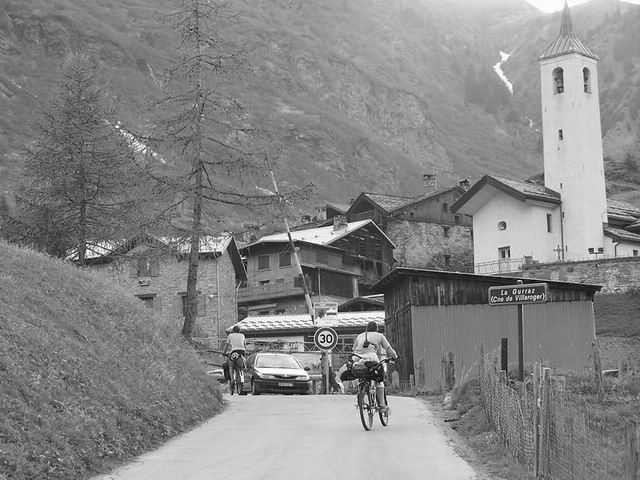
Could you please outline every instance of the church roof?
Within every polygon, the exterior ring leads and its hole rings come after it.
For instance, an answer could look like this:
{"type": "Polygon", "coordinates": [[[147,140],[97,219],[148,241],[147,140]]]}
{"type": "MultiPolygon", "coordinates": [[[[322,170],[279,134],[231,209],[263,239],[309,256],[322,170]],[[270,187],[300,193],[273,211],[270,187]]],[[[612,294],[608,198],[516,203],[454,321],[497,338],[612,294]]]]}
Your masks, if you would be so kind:
{"type": "Polygon", "coordinates": [[[607,210],[608,216],[619,220],[631,222],[635,222],[640,219],[640,209],[626,202],[621,201],[617,200],[607,199],[607,210]]]}
{"type": "Polygon", "coordinates": [[[640,243],[640,234],[633,233],[623,229],[610,227],[605,227],[604,230],[605,235],[612,237],[619,240],[624,240],[633,242],[640,243]]]}
{"type": "Polygon", "coordinates": [[[556,39],[546,48],[539,60],[542,60],[571,53],[577,53],[597,60],[598,58],[589,47],[585,46],[575,33],[571,13],[566,0],[563,12],[560,33],[556,39]]]}
{"type": "Polygon", "coordinates": [[[496,176],[485,175],[477,182],[456,202],[450,207],[453,212],[459,211],[466,214],[473,215],[475,212],[500,191],[522,201],[530,200],[543,202],[558,205],[561,203],[560,194],[542,185],[526,181],[518,181],[496,176]]]}

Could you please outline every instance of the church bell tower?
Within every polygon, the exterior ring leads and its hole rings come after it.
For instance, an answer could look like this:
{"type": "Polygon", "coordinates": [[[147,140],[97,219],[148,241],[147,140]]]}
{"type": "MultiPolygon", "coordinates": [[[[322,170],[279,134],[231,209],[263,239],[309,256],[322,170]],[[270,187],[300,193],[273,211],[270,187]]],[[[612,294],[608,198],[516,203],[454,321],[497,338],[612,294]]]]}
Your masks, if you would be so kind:
{"type": "Polygon", "coordinates": [[[575,34],[570,10],[566,1],[559,36],[549,45],[539,59],[541,79],[542,126],[544,149],[544,176],[545,186],[560,193],[562,202],[561,221],[562,259],[567,260],[584,259],[604,246],[603,224],[607,222],[607,208],[598,86],[597,57],[575,34]]]}

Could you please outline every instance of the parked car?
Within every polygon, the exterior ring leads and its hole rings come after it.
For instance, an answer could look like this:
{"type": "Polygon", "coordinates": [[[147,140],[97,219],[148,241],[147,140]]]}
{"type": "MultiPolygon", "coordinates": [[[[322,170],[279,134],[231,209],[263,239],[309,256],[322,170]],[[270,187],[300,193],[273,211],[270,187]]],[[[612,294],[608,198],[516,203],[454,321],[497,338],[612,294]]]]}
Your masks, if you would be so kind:
{"type": "Polygon", "coordinates": [[[268,392],[272,393],[309,394],[311,390],[311,380],[308,373],[309,367],[303,368],[295,357],[289,354],[260,352],[250,355],[247,359],[247,366],[248,370],[242,392],[250,390],[253,395],[257,395],[268,392]]]}

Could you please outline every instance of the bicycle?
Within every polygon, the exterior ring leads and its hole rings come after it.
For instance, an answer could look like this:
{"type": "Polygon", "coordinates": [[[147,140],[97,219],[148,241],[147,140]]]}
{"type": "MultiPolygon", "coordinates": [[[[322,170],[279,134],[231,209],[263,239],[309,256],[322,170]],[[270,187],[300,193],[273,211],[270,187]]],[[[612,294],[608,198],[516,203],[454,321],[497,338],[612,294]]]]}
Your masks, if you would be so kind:
{"type": "Polygon", "coordinates": [[[240,354],[236,352],[232,352],[231,354],[224,354],[224,356],[228,357],[229,365],[233,367],[233,375],[230,380],[230,394],[233,395],[235,390],[239,395],[247,395],[243,390],[245,367],[244,357],[240,354]]]}
{"type": "MultiPolygon", "coordinates": [[[[362,425],[366,431],[371,430],[375,415],[377,412],[382,426],[388,426],[389,420],[390,410],[388,406],[386,391],[385,387],[379,385],[379,380],[383,375],[380,371],[384,364],[395,363],[389,359],[384,359],[380,362],[374,361],[369,361],[354,363],[351,369],[352,374],[359,380],[357,391],[357,403],[356,408],[358,408],[362,425]],[[384,406],[379,405],[379,393],[384,401],[384,406]],[[379,387],[382,391],[378,392],[379,387]]],[[[352,357],[364,358],[354,353],[353,352],[352,357]]]]}

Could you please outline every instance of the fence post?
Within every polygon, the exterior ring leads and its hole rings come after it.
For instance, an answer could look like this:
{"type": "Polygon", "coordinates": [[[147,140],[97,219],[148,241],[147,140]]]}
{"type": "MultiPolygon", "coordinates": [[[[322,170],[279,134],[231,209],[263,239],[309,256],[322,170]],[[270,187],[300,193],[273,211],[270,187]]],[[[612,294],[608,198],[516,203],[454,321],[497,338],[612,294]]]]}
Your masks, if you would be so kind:
{"type": "Polygon", "coordinates": [[[537,479],[539,474],[540,462],[540,417],[540,364],[536,363],[533,363],[532,368],[533,372],[532,379],[532,386],[534,401],[534,473],[537,479]]]}
{"type": "Polygon", "coordinates": [[[596,384],[598,393],[598,399],[601,404],[604,399],[604,384],[600,354],[598,343],[596,338],[592,341],[593,355],[594,368],[595,380],[596,384]]]}
{"type": "Polygon", "coordinates": [[[637,478],[636,474],[638,467],[637,436],[637,424],[634,420],[626,424],[625,429],[625,453],[623,459],[623,480],[636,480],[637,478]]]}

